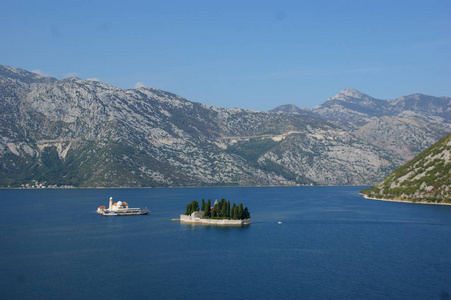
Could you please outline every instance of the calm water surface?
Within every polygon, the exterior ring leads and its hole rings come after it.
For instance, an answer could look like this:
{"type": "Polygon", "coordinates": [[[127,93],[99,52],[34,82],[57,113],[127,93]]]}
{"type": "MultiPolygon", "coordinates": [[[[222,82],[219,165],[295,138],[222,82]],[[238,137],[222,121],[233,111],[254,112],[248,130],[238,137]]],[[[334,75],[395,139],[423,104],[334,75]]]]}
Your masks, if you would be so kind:
{"type": "Polygon", "coordinates": [[[451,206],[440,206],[384,202],[363,199],[358,193],[361,187],[286,187],[282,188],[213,188],[165,189],[40,190],[0,190],[0,203],[2,210],[0,217],[0,299],[357,299],[451,299],[451,206]],[[249,206],[253,223],[248,227],[231,227],[193,226],[170,221],[184,212],[187,202],[203,199],[225,199],[249,206]],[[152,211],[150,215],[129,217],[103,217],[94,212],[99,205],[108,205],[109,196],[128,202],[131,207],[146,207],[152,211]]]}

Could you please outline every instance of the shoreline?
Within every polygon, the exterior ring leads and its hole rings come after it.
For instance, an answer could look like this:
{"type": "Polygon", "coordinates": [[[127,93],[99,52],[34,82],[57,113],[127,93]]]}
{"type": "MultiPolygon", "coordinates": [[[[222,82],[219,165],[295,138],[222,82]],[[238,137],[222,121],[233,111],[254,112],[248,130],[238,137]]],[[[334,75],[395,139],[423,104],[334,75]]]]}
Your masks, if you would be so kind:
{"type": "Polygon", "coordinates": [[[451,205],[451,203],[439,203],[422,201],[420,202],[407,201],[403,200],[387,199],[382,199],[370,197],[364,194],[360,193],[365,199],[380,201],[393,202],[403,203],[414,204],[420,204],[439,205],[451,205]]]}
{"type": "Polygon", "coordinates": [[[94,187],[57,187],[35,188],[9,187],[0,187],[0,190],[47,190],[80,189],[171,189],[208,188],[270,188],[277,187],[298,188],[307,187],[305,188],[322,187],[369,187],[366,185],[315,185],[311,186],[307,185],[303,185],[299,186],[295,185],[263,185],[249,186],[245,185],[229,186],[223,186],[220,185],[216,186],[170,186],[166,187],[162,186],[152,187],[94,187]]]}
{"type": "Polygon", "coordinates": [[[172,221],[178,221],[182,223],[195,224],[207,225],[224,226],[246,226],[251,224],[251,223],[250,219],[241,219],[237,220],[225,219],[205,219],[197,217],[182,215],[181,214],[179,219],[172,219],[172,221]]]}

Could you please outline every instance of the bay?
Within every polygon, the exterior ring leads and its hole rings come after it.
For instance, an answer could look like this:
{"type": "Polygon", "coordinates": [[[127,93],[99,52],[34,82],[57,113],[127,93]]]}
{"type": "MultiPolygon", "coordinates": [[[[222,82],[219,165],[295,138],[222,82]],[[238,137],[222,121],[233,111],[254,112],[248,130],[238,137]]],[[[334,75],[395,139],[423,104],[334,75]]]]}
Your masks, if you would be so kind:
{"type": "Polygon", "coordinates": [[[362,198],[358,193],[363,187],[267,187],[261,188],[119,189],[15,190],[0,190],[0,203],[2,210],[0,217],[0,299],[275,299],[450,299],[451,292],[451,206],[426,205],[376,201],[362,198]],[[170,220],[185,212],[186,203],[204,198],[213,200],[223,198],[249,207],[253,224],[246,227],[221,227],[184,224],[170,220]],[[127,201],[131,206],[151,209],[150,215],[127,217],[103,217],[94,212],[99,205],[107,205],[110,195],[117,201],[127,201]]]}

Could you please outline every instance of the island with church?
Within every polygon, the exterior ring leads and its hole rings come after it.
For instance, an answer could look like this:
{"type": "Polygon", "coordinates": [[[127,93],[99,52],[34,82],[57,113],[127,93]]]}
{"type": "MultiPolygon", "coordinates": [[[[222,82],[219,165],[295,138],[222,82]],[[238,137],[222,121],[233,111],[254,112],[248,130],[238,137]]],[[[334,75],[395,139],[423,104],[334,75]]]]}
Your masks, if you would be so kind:
{"type": "Polygon", "coordinates": [[[113,203],[113,197],[109,197],[109,207],[107,208],[103,206],[98,207],[97,212],[97,213],[102,215],[105,216],[122,216],[143,215],[148,214],[149,212],[146,207],[145,209],[137,208],[129,208],[128,203],[124,201],[119,201],[115,203],[113,203]]]}
{"type": "Polygon", "coordinates": [[[250,214],[247,207],[243,208],[243,204],[241,203],[237,205],[233,202],[232,207],[230,202],[223,199],[219,201],[216,200],[212,206],[210,198],[206,202],[203,198],[200,207],[198,201],[194,200],[186,206],[185,214],[180,215],[180,219],[178,221],[185,223],[211,225],[233,225],[235,226],[250,225],[250,214]]]}

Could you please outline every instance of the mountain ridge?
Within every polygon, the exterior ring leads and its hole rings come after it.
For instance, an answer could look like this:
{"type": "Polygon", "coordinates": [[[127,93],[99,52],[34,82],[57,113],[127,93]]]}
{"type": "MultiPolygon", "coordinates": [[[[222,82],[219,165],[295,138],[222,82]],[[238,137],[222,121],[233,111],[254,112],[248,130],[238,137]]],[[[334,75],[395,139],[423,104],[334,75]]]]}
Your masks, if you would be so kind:
{"type": "MultiPolygon", "coordinates": [[[[279,106],[271,110],[276,112],[283,107],[290,107],[292,111],[303,110],[309,110],[314,114],[326,117],[334,117],[344,105],[355,104],[357,106],[351,106],[351,110],[354,110],[354,113],[359,112],[363,115],[365,114],[364,109],[373,106],[379,106],[364,117],[367,119],[381,116],[381,112],[384,115],[396,115],[405,111],[414,111],[419,112],[420,109],[424,109],[428,113],[433,105],[438,107],[443,111],[439,111],[440,116],[447,122],[451,122],[451,97],[447,97],[443,96],[439,97],[417,93],[412,94],[394,99],[383,100],[374,98],[366,94],[360,92],[354,89],[348,88],[341,91],[313,109],[301,109],[293,104],[288,104],[279,106]]],[[[290,111],[283,112],[289,114],[290,111]]]]}
{"type": "Polygon", "coordinates": [[[391,120],[373,124],[360,133],[357,122],[335,119],[317,114],[294,115],[251,111],[238,108],[228,109],[192,102],[180,96],[153,88],[144,88],[124,90],[101,82],[72,78],[60,80],[45,80],[26,71],[15,71],[23,76],[7,77],[0,66],[0,162],[1,186],[17,186],[34,181],[55,185],[70,185],[84,187],[228,186],[232,185],[249,186],[318,184],[323,185],[363,185],[378,181],[390,171],[409,159],[410,155],[444,135],[447,127],[438,119],[434,123],[428,119],[413,126],[410,116],[403,116],[411,127],[409,134],[415,137],[415,149],[407,149],[408,139],[387,149],[382,141],[364,138],[370,132],[379,137],[381,127],[393,133],[391,120]],[[417,127],[425,127],[421,132],[417,127]]]}

